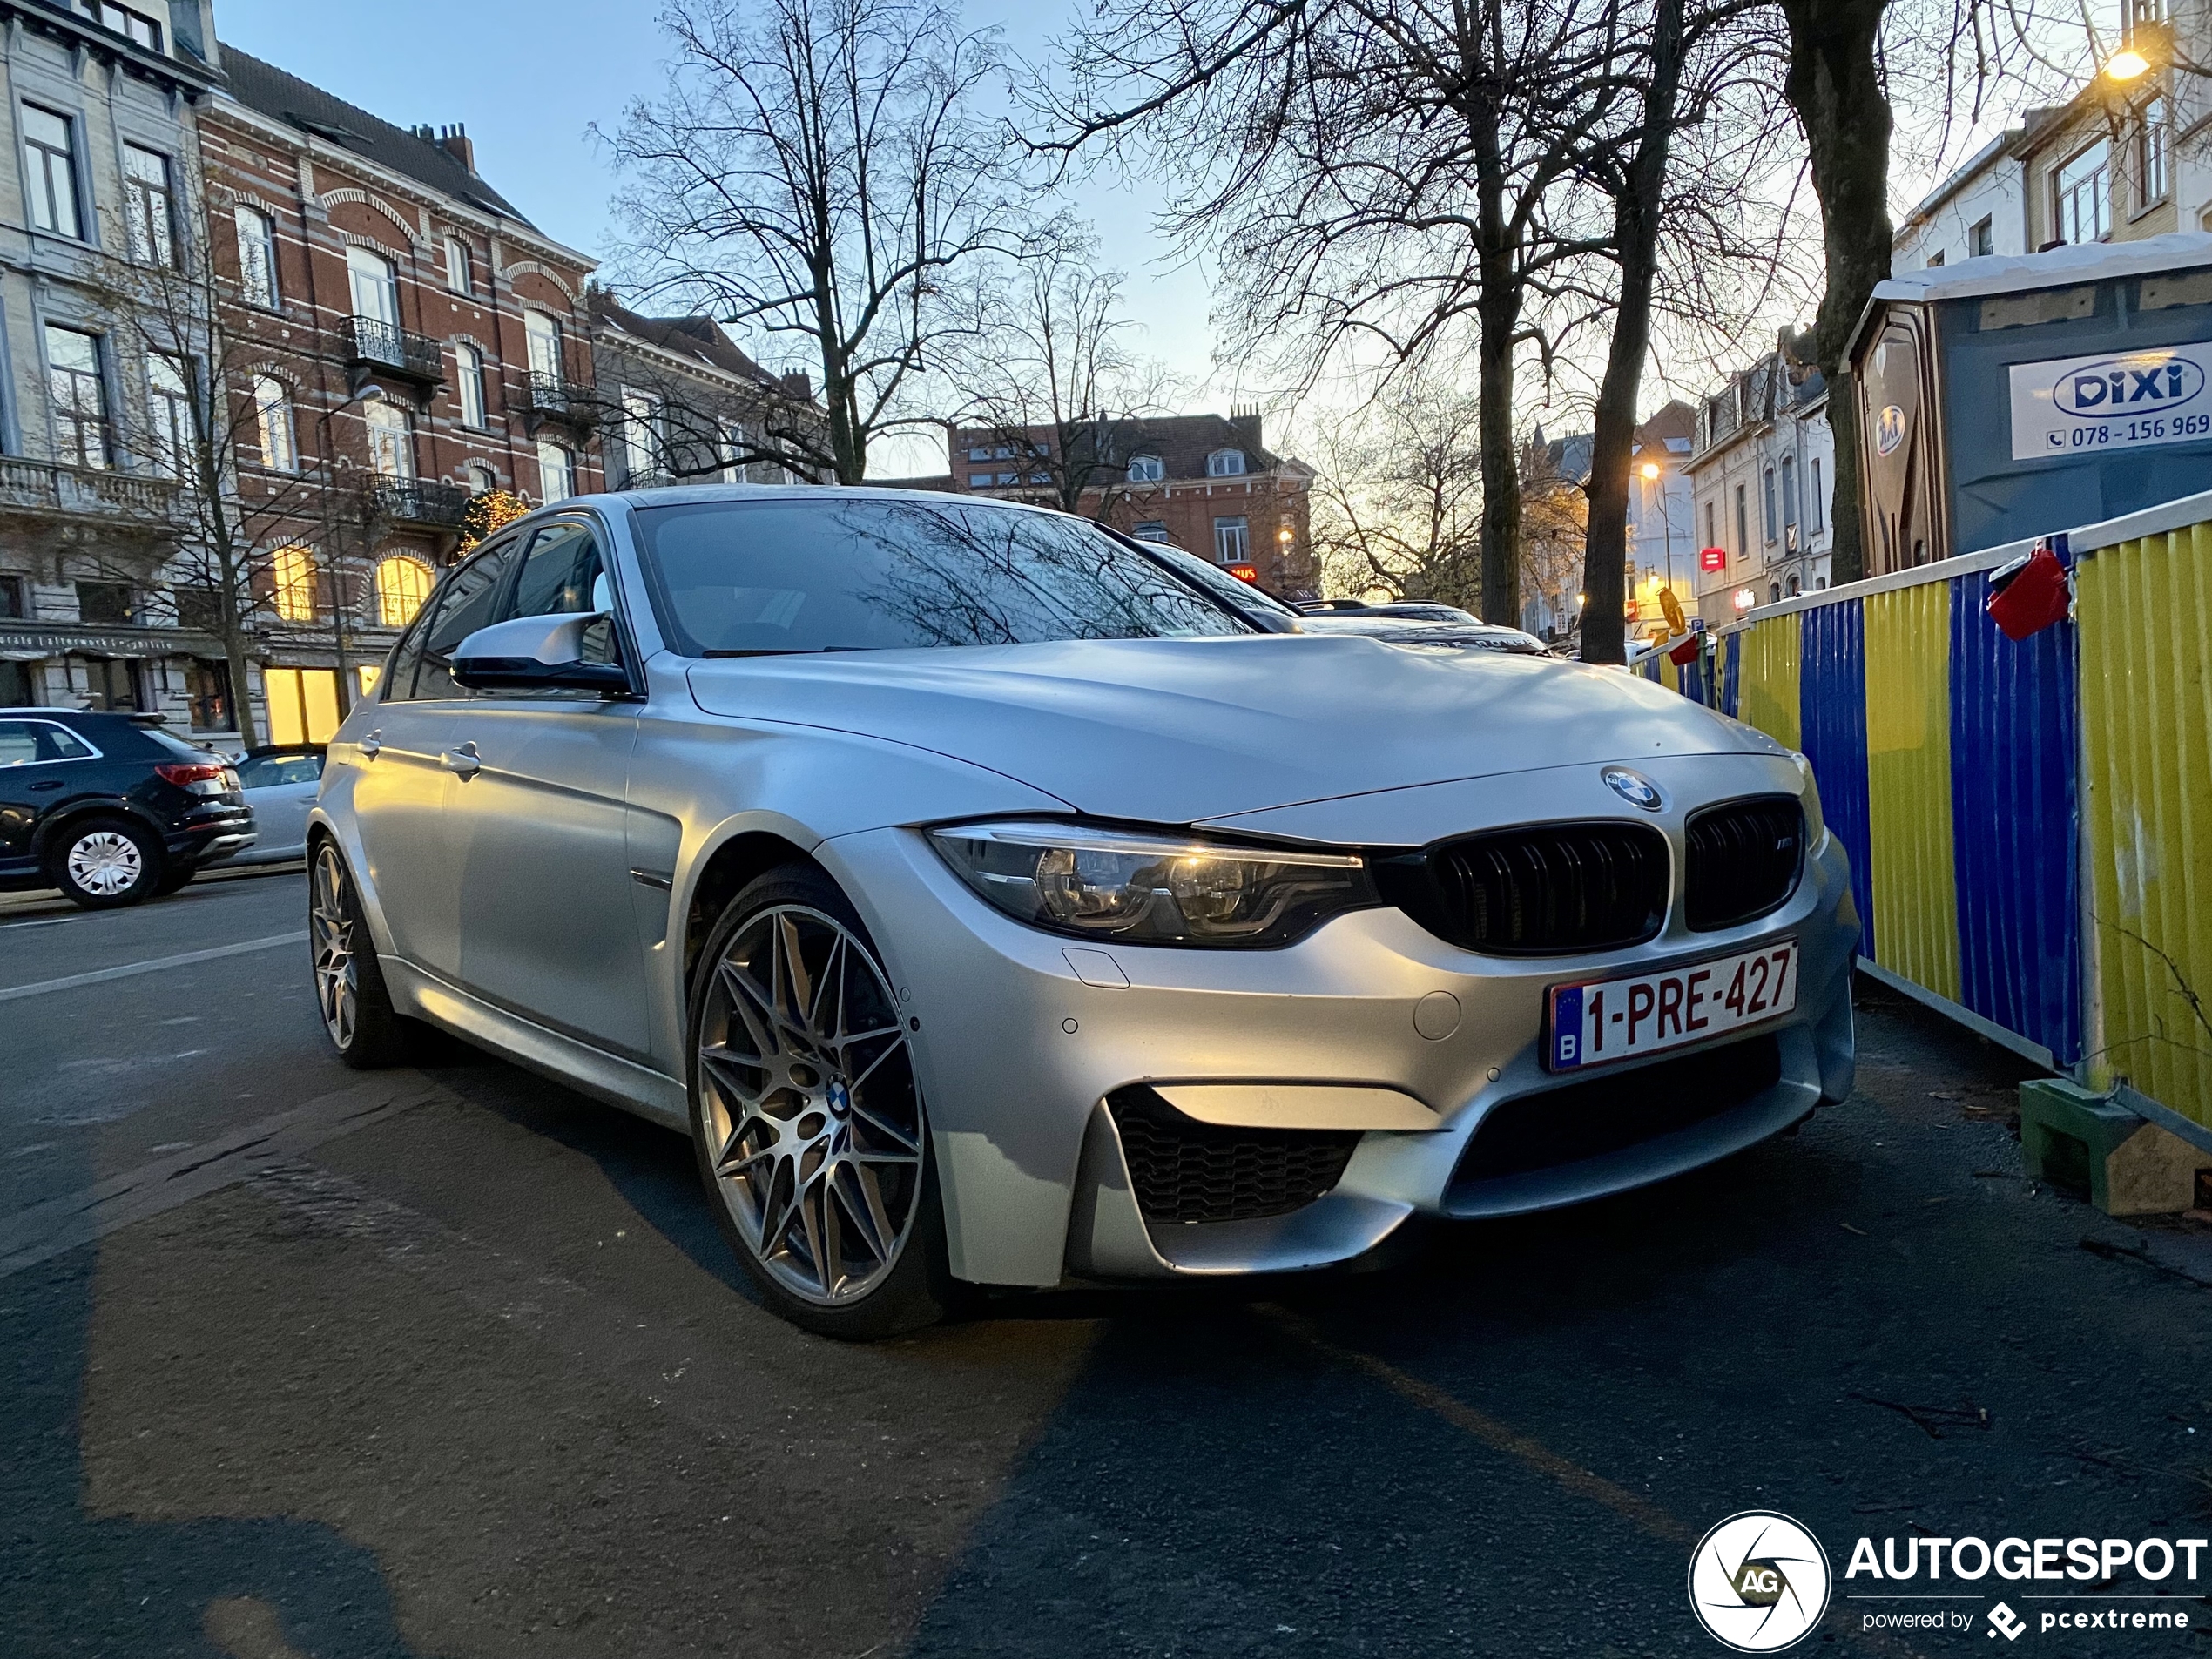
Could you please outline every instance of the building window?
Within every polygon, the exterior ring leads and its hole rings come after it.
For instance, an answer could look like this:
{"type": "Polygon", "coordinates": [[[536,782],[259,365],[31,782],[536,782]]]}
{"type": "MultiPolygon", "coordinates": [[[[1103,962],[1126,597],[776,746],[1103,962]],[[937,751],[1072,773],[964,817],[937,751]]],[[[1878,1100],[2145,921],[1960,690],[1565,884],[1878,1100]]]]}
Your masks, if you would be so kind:
{"type": "Polygon", "coordinates": [[[1780,462],[1780,480],[1782,522],[1785,530],[1795,529],[1798,522],[1798,509],[1794,456],[1784,456],[1780,462]]]}
{"type": "Polygon", "coordinates": [[[388,556],[380,560],[374,570],[374,590],[380,623],[387,628],[402,628],[411,622],[428,596],[435,581],[430,569],[418,559],[404,556],[388,556]]]}
{"type": "Polygon", "coordinates": [[[29,618],[25,580],[18,576],[0,574],[0,619],[14,620],[29,618]]]}
{"type": "Polygon", "coordinates": [[[285,386],[272,376],[257,376],[252,386],[257,438],[264,468],[289,473],[299,469],[293,418],[285,386]]]}
{"type": "Polygon", "coordinates": [[[1793,573],[1788,579],[1786,592],[1788,597],[1798,597],[1802,590],[1801,578],[1793,573]]]}
{"type": "Polygon", "coordinates": [[[1939,250],[1927,257],[1925,263],[1925,268],[1932,269],[1943,266],[1946,261],[1945,251],[1939,250]]]}
{"type": "Polygon", "coordinates": [[[1128,481],[1131,482],[1161,482],[1164,477],[1164,465],[1162,458],[1157,455],[1142,455],[1130,457],[1128,469],[1128,481]]]}
{"type": "Polygon", "coordinates": [[[266,308],[276,308],[280,303],[274,222],[259,209],[241,205],[234,210],[242,296],[249,303],[266,308]]]}
{"type": "Polygon", "coordinates": [[[1213,522],[1216,559],[1224,564],[1246,562],[1249,558],[1249,536],[1246,517],[1239,516],[1217,517],[1213,522]]]}
{"type": "Polygon", "coordinates": [[[50,388],[59,460],[69,466],[98,469],[109,465],[106,406],[98,336],[49,323],[44,329],[50,388]]]}
{"type": "Polygon", "coordinates": [[[560,325],[555,318],[541,311],[528,310],[524,314],[528,368],[535,385],[548,389],[557,388],[563,381],[560,325]]]}
{"type": "Polygon", "coordinates": [[[451,292],[465,296],[472,294],[470,255],[467,245],[459,237],[448,235],[444,240],[445,276],[447,286],[451,292]]]}
{"type": "Polygon", "coordinates": [[[1214,452],[1209,455],[1207,466],[1208,475],[1215,477],[1243,475],[1246,470],[1245,456],[1241,450],[1225,449],[1214,452]]]}
{"type": "Polygon", "coordinates": [[[1747,490],[1744,485],[1737,484],[1734,492],[1736,555],[1740,559],[1748,556],[1749,543],[1748,529],[1747,490]]]}
{"type": "Polygon", "coordinates": [[[478,495],[487,494],[497,489],[496,475],[488,463],[477,462],[467,463],[463,470],[471,493],[478,495]]]}
{"type": "Polygon", "coordinates": [[[174,202],[169,158],[156,152],[127,143],[124,148],[124,185],[127,237],[132,260],[142,264],[173,268],[176,262],[174,202]]]}
{"type": "Polygon", "coordinates": [[[488,425],[482,352],[473,345],[457,342],[454,347],[456,368],[456,387],[462,426],[473,429],[484,429],[488,425]]]}
{"type": "Polygon", "coordinates": [[[625,482],[639,484],[657,479],[663,471],[663,400],[649,392],[624,388],[622,395],[623,421],[622,434],[625,482]]]}
{"type": "Polygon", "coordinates": [[[1968,250],[1971,257],[1986,257],[1993,254],[1993,226],[1992,218],[1984,218],[1971,227],[1968,233],[1968,250]]]}
{"type": "Polygon", "coordinates": [[[1770,545],[1778,537],[1777,502],[1776,474],[1772,466],[1763,470],[1763,519],[1764,538],[1770,545]]]}
{"type": "Polygon", "coordinates": [[[291,544],[277,548],[272,560],[274,610],[283,621],[312,624],[317,617],[315,563],[311,550],[302,545],[291,544]]]}
{"type": "Polygon", "coordinates": [[[219,632],[221,625],[222,604],[219,590],[210,584],[180,584],[171,590],[179,627],[205,633],[219,632]]]}
{"type": "Polygon", "coordinates": [[[83,0],[83,9],[105,27],[128,38],[146,50],[156,52],[162,51],[162,26],[152,17],[107,0],[83,0]]]}
{"type": "Polygon", "coordinates": [[[378,475],[389,479],[407,479],[413,475],[409,418],[404,409],[390,400],[378,399],[367,403],[364,409],[372,467],[378,475]]]}
{"type": "Polygon", "coordinates": [[[80,581],[75,583],[81,624],[95,625],[128,625],[133,622],[132,590],[127,583],[101,581],[80,581]]]}
{"type": "Polygon", "coordinates": [[[970,447],[967,456],[971,462],[987,462],[992,458],[989,448],[986,446],[970,447]]]}
{"type": "Polygon", "coordinates": [[[2167,100],[2161,96],[2148,100],[2140,112],[2135,139],[2137,170],[2140,193],[2138,207],[2146,207],[2165,200],[2169,190],[2168,121],[2167,100]]]}
{"type": "Polygon", "coordinates": [[[537,456],[541,482],[541,501],[546,503],[560,501],[574,494],[572,462],[569,452],[560,445],[548,442],[540,442],[537,446],[537,456]]]}
{"type": "Polygon", "coordinates": [[[263,683],[270,742],[278,745],[327,743],[340,725],[337,700],[337,675],[334,669],[272,667],[263,670],[263,683]]]}
{"type": "Polygon", "coordinates": [[[1136,539],[1172,544],[1167,524],[1162,521],[1143,521],[1134,526],[1132,534],[1136,539]]]}
{"type": "Polygon", "coordinates": [[[1720,546],[1716,528],[1717,502],[1709,499],[1704,504],[1705,534],[1704,544],[1709,547],[1720,546]]]}
{"type": "Polygon", "coordinates": [[[190,660],[185,671],[191,729],[196,732],[220,732],[236,730],[231,707],[230,683],[227,663],[196,658],[190,660]]]}
{"type": "Polygon", "coordinates": [[[1817,457],[1810,461],[1810,497],[1807,509],[1811,533],[1817,534],[1823,529],[1824,506],[1824,493],[1822,482],[1822,462],[1817,457]]]}
{"type": "Polygon", "coordinates": [[[71,118],[27,104],[22,109],[24,152],[30,192],[30,218],[36,229],[81,240],[82,233],[72,139],[73,124],[71,118]]]}
{"type": "Polygon", "coordinates": [[[1770,586],[1770,599],[1771,603],[1778,603],[1784,597],[1780,583],[1772,583],[1770,586]]]}
{"type": "Polygon", "coordinates": [[[2102,240],[2110,231],[2108,190],[2110,142],[2101,138],[2059,168],[2054,182],[2054,238],[2061,243],[2076,244],[2102,240]]]}
{"type": "Polygon", "coordinates": [[[188,364],[165,354],[154,353],[146,359],[150,450],[149,460],[157,469],[172,477],[182,478],[193,475],[198,448],[195,441],[188,364]]]}
{"type": "Polygon", "coordinates": [[[372,250],[357,246],[349,246],[347,250],[350,295],[354,315],[396,328],[399,323],[396,277],[392,262],[372,250]]]}

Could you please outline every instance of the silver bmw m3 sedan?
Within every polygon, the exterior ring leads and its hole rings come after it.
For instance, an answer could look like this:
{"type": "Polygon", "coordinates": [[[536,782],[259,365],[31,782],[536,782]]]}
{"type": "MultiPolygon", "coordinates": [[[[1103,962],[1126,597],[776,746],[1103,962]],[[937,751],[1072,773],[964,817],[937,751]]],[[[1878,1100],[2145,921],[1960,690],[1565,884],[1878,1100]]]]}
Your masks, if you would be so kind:
{"type": "Polygon", "coordinates": [[[334,739],[309,833],[314,978],[330,1041],[349,1064],[392,1064],[432,1025],[689,1136],[726,1237],[775,1307],[819,1332],[876,1337],[934,1319],[962,1289],[1310,1270],[1359,1258],[1415,1217],[1476,1218],[1548,1209],[1662,1179],[1779,1133],[1851,1088],[1854,911],[1846,864],[1801,760],[1761,735],[1637,678],[1540,658],[1329,633],[1234,607],[1165,558],[1077,518],[1004,502],[860,489],[694,488],[571,499],[509,526],[447,576],[334,739]]]}

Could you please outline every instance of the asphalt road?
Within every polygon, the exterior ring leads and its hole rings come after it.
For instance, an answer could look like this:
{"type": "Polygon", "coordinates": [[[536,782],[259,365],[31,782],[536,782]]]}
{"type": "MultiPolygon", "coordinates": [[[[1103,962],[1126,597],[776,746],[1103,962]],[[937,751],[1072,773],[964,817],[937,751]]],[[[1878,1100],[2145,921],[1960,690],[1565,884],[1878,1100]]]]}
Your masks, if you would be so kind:
{"type": "MultiPolygon", "coordinates": [[[[1801,1132],[1666,1187],[1556,1217],[1428,1235],[1386,1271],[1252,1285],[1009,1297],[959,1324],[869,1348],[799,1334],[759,1307],[716,1234],[684,1142],[460,1047],[419,1071],[358,1075],[325,1057],[308,991],[297,872],[199,886],[138,911],[90,916],[18,903],[0,925],[0,1654],[313,1656],[1351,1656],[1717,1654],[1684,1598],[1692,1543],[1736,1510],[1781,1509],[1823,1539],[1840,1581],[1816,1651],[1989,1654],[1984,1627],[1948,1637],[1868,1636],[1840,1575],[1857,1535],[2203,1535],[2212,1523],[2212,1233],[2126,1227],[2020,1178],[2003,1056],[1894,1001],[1863,1002],[1861,1093],[1801,1132]],[[233,946],[252,948],[25,995],[25,987],[233,946]]],[[[2141,1641],[2042,1635],[2020,1651],[2127,1652],[2141,1641]]],[[[2212,1652],[2212,1639],[2165,1635],[2159,1651],[2212,1652]]]]}

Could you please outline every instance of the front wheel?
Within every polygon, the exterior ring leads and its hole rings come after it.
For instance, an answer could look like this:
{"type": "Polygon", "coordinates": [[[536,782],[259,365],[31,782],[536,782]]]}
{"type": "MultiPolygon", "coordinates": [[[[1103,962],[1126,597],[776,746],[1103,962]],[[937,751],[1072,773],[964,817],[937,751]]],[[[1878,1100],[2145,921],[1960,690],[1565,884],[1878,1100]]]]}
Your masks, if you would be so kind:
{"type": "Polygon", "coordinates": [[[690,1000],[691,1120],[696,1152],[724,1231],[773,1307],[792,1322],[826,1336],[867,1340],[917,1328],[942,1318],[950,1299],[941,1213],[924,1109],[898,1000],[856,913],[832,880],[813,866],[789,865],[755,880],[733,900],[703,953],[690,1000]]]}

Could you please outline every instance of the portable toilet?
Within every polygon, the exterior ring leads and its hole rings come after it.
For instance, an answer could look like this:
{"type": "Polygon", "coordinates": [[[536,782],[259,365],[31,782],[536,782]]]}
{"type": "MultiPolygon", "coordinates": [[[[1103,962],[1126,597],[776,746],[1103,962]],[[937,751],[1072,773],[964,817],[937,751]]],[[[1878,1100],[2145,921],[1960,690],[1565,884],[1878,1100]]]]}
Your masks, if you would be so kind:
{"type": "Polygon", "coordinates": [[[2212,233],[2179,233],[2133,242],[2070,246],[2027,256],[1986,256],[1893,277],[1878,285],[1846,348],[1857,395],[1866,574],[1878,575],[2153,506],[2212,486],[2212,233]]]}

